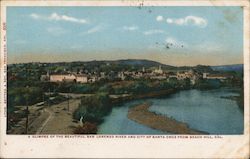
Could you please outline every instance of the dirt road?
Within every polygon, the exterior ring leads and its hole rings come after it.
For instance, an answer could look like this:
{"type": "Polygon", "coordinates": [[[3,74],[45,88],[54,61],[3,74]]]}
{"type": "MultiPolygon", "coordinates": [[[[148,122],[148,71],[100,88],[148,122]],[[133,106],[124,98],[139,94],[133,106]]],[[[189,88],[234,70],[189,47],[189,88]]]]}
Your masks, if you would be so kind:
{"type": "Polygon", "coordinates": [[[45,108],[43,113],[45,113],[49,114],[46,120],[44,120],[42,124],[38,127],[36,129],[36,134],[72,134],[75,127],[78,126],[78,122],[73,120],[72,115],[73,113],[77,108],[80,102],[80,99],[72,99],[70,100],[69,101],[69,111],[68,108],[68,101],[63,102],[59,104],[53,105],[49,107],[45,108]]]}
{"type": "Polygon", "coordinates": [[[44,114],[46,111],[49,115],[46,120],[45,120],[41,126],[36,132],[36,134],[41,134],[44,128],[50,120],[52,120],[54,116],[54,113],[50,110],[45,108],[44,110],[44,114]]]}

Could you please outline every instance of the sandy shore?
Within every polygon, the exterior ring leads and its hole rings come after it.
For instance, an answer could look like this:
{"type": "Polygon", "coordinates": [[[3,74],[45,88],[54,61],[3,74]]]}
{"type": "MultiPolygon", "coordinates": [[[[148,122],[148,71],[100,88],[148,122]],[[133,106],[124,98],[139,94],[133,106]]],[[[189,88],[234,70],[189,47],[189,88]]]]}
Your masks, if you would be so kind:
{"type": "Polygon", "coordinates": [[[150,127],[155,129],[162,130],[160,131],[176,134],[208,134],[205,132],[203,132],[189,128],[189,127],[186,123],[180,122],[174,119],[167,117],[168,116],[159,115],[155,113],[149,111],[148,108],[150,107],[150,103],[144,103],[137,106],[130,108],[128,112],[128,118],[136,122],[150,127]]]}

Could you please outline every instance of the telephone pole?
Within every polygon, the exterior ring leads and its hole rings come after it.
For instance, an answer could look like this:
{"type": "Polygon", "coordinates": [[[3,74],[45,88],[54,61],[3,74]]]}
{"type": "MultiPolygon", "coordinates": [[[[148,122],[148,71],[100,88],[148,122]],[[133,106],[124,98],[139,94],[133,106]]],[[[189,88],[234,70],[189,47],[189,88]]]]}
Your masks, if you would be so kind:
{"type": "Polygon", "coordinates": [[[51,91],[49,87],[49,93],[48,104],[48,108],[50,105],[50,100],[51,92],[50,91],[51,91]]]}
{"type": "Polygon", "coordinates": [[[68,112],[70,110],[69,106],[69,102],[70,98],[69,93],[71,92],[71,88],[69,88],[69,91],[67,95],[68,101],[68,112]]]}
{"type": "Polygon", "coordinates": [[[69,110],[69,94],[68,96],[68,112],[69,110]]]}
{"type": "Polygon", "coordinates": [[[28,127],[29,117],[28,119],[29,109],[27,105],[26,108],[26,131],[25,131],[27,135],[28,133],[28,127]]]}
{"type": "MultiPolygon", "coordinates": [[[[29,116],[29,108],[28,104],[29,102],[28,101],[29,99],[27,94],[26,99],[26,108],[25,112],[26,116],[25,131],[26,134],[28,134],[28,129],[29,119],[28,114],[29,116]]],[[[28,88],[28,87],[29,86],[25,87],[28,88]]]]}

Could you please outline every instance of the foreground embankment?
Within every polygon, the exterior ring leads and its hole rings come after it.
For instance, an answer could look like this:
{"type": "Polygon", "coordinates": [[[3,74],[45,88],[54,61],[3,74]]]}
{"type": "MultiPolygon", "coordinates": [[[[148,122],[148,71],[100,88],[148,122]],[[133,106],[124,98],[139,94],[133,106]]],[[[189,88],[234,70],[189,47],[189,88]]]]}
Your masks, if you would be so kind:
{"type": "Polygon", "coordinates": [[[148,108],[150,107],[150,103],[144,103],[137,106],[133,107],[130,108],[128,112],[128,118],[140,124],[142,124],[152,128],[160,130],[164,132],[176,134],[206,134],[208,133],[189,128],[189,127],[186,123],[180,122],[174,119],[167,117],[168,116],[159,115],[155,113],[149,111],[148,108]]]}

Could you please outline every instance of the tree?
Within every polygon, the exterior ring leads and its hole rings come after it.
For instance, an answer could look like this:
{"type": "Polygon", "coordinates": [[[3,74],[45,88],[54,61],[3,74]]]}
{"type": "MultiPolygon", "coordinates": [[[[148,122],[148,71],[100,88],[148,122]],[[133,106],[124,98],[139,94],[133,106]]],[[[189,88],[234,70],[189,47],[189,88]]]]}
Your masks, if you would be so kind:
{"type": "Polygon", "coordinates": [[[78,109],[74,112],[73,117],[78,120],[83,116],[85,120],[85,121],[94,122],[98,122],[102,121],[102,118],[111,110],[110,101],[109,97],[107,93],[99,93],[93,96],[85,97],[84,96],[81,100],[81,104],[80,102],[78,109]]]}
{"type": "Polygon", "coordinates": [[[74,134],[96,134],[97,132],[97,125],[93,123],[87,122],[86,122],[82,125],[84,126],[79,126],[74,130],[74,134]]]}
{"type": "Polygon", "coordinates": [[[99,92],[109,93],[113,92],[113,89],[111,85],[107,84],[106,84],[102,86],[101,86],[98,91],[99,92]]]}
{"type": "Polygon", "coordinates": [[[176,88],[178,86],[178,82],[177,78],[173,77],[175,78],[169,78],[169,83],[171,87],[176,88]]]}

